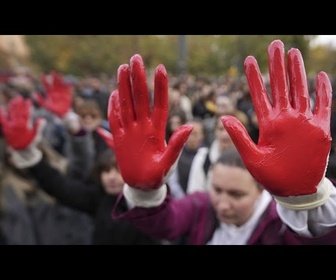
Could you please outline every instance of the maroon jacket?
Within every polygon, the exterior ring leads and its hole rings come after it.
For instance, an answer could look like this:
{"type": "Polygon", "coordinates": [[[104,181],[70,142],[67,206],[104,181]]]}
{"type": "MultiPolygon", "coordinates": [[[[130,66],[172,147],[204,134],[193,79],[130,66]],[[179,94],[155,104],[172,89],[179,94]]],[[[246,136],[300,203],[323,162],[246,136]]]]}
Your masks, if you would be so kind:
{"type": "MultiPolygon", "coordinates": [[[[112,213],[113,219],[124,219],[130,222],[142,231],[151,236],[159,239],[174,240],[182,236],[187,235],[187,244],[192,245],[204,245],[211,239],[218,224],[214,210],[210,202],[209,193],[197,192],[180,199],[173,199],[168,195],[162,204],[157,207],[148,208],[136,207],[126,212],[119,209],[118,205],[124,198],[122,194],[120,195],[112,213]]],[[[310,238],[302,237],[292,231],[285,225],[277,214],[275,201],[271,201],[261,217],[257,226],[246,244],[251,245],[274,245],[325,244],[327,245],[336,244],[336,229],[323,236],[315,238],[310,238]]]]}

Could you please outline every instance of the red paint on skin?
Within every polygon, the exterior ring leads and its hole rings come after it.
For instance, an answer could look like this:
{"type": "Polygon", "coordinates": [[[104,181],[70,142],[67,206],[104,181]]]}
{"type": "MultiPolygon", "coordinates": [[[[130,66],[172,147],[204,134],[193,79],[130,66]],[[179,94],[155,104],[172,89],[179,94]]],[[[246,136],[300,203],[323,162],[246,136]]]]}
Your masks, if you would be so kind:
{"type": "Polygon", "coordinates": [[[332,89],[327,73],[322,72],[318,73],[316,90],[317,96],[317,105],[314,110],[310,109],[308,87],[304,83],[306,79],[305,69],[300,51],[292,48],[288,53],[288,67],[289,85],[287,85],[285,64],[284,45],[280,40],[274,40],[268,48],[271,87],[274,101],[272,105],[267,94],[257,62],[253,57],[248,57],[245,61],[245,71],[250,89],[251,95],[258,119],[259,127],[259,140],[257,145],[253,143],[246,130],[238,120],[231,116],[224,116],[221,120],[240,153],[248,169],[256,180],[260,182],[272,195],[283,196],[292,196],[312,194],[317,191],[317,187],[324,175],[331,146],[330,120],[332,89]]]}

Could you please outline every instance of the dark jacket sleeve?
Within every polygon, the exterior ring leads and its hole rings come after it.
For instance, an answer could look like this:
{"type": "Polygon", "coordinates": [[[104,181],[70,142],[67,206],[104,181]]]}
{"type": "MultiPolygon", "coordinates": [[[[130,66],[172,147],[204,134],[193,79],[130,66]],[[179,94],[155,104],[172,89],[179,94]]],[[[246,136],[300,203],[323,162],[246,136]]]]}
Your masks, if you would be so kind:
{"type": "Polygon", "coordinates": [[[91,134],[81,130],[81,134],[76,136],[68,134],[66,136],[66,142],[65,147],[66,153],[66,157],[69,161],[67,169],[67,175],[72,178],[84,181],[88,180],[93,165],[95,152],[93,139],[91,134]]]}
{"type": "Polygon", "coordinates": [[[38,183],[40,188],[50,195],[57,199],[61,203],[67,206],[87,213],[91,215],[94,213],[100,200],[104,194],[102,189],[97,186],[90,185],[78,180],[76,180],[62,174],[57,170],[52,167],[43,159],[34,166],[29,168],[30,173],[38,183]]]}

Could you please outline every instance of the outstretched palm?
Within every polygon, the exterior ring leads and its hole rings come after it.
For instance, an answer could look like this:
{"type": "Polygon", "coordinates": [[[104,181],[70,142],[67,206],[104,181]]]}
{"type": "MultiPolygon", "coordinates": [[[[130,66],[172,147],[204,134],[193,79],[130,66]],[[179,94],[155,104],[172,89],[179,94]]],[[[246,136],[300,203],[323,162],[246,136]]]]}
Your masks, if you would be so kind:
{"type": "Polygon", "coordinates": [[[126,64],[120,66],[118,70],[118,89],[112,92],[109,100],[108,117],[110,127],[113,137],[113,146],[121,173],[126,183],[133,187],[141,189],[151,189],[160,187],[163,182],[165,177],[179,156],[180,152],[192,129],[192,126],[187,125],[180,127],[172,137],[167,146],[165,140],[165,128],[168,115],[168,82],[167,75],[164,65],[159,65],[156,69],[155,74],[154,97],[154,103],[151,108],[144,63],[140,55],[134,55],[130,61],[130,66],[126,64]]]}
{"type": "Polygon", "coordinates": [[[316,106],[312,109],[310,105],[310,100],[303,60],[299,50],[293,48],[288,51],[288,70],[289,86],[287,82],[287,72],[285,64],[284,46],[281,41],[277,40],[272,42],[268,49],[269,61],[269,71],[272,94],[272,99],[268,95],[258,66],[254,57],[250,56],[245,61],[245,70],[259,125],[259,138],[258,145],[254,144],[241,124],[234,118],[227,116],[222,117],[223,124],[227,130],[240,153],[247,167],[256,180],[263,184],[272,194],[280,196],[294,196],[315,193],[317,186],[323,178],[331,145],[330,124],[332,90],[329,79],[326,73],[320,72],[317,78],[316,91],[316,106]]]}

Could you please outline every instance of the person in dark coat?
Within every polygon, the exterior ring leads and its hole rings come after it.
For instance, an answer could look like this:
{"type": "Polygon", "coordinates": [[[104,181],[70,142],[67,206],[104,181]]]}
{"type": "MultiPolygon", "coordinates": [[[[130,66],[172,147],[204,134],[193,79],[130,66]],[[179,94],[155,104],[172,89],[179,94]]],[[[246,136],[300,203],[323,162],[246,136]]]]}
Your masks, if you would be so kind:
{"type": "MultiPolygon", "coordinates": [[[[93,236],[92,245],[159,245],[161,240],[153,238],[135,228],[132,224],[127,221],[112,219],[111,212],[117,201],[117,197],[122,190],[124,183],[119,171],[114,154],[109,148],[100,155],[93,168],[93,178],[91,183],[85,183],[80,180],[74,180],[61,174],[47,163],[43,159],[35,165],[29,168],[30,174],[43,186],[43,190],[67,206],[84,212],[93,217],[94,223],[93,236]]],[[[126,211],[127,205],[123,202],[120,207],[126,211]]]]}
{"type": "MultiPolygon", "coordinates": [[[[32,101],[19,96],[18,98],[13,98],[9,104],[8,108],[9,114],[6,116],[2,110],[0,119],[3,129],[4,138],[8,146],[8,150],[12,165],[22,172],[26,173],[34,179],[42,190],[64,205],[83,212],[89,215],[93,218],[94,225],[92,241],[91,243],[95,245],[152,245],[161,244],[161,240],[150,237],[137,229],[130,223],[126,221],[116,220],[112,219],[111,213],[119,195],[123,188],[124,182],[115,159],[114,153],[108,149],[100,155],[94,166],[93,171],[95,175],[92,180],[83,178],[77,179],[67,174],[62,174],[48,162],[40,150],[38,144],[40,143],[43,128],[46,124],[44,119],[31,120],[32,114],[32,101]],[[19,110],[13,110],[16,108],[22,108],[19,110]]],[[[88,148],[82,148],[82,152],[92,150],[93,141],[87,141],[88,148]]],[[[87,134],[83,130],[79,128],[79,133],[75,137],[83,137],[87,134]]],[[[127,206],[125,203],[122,207],[127,210],[127,206]]]]}

